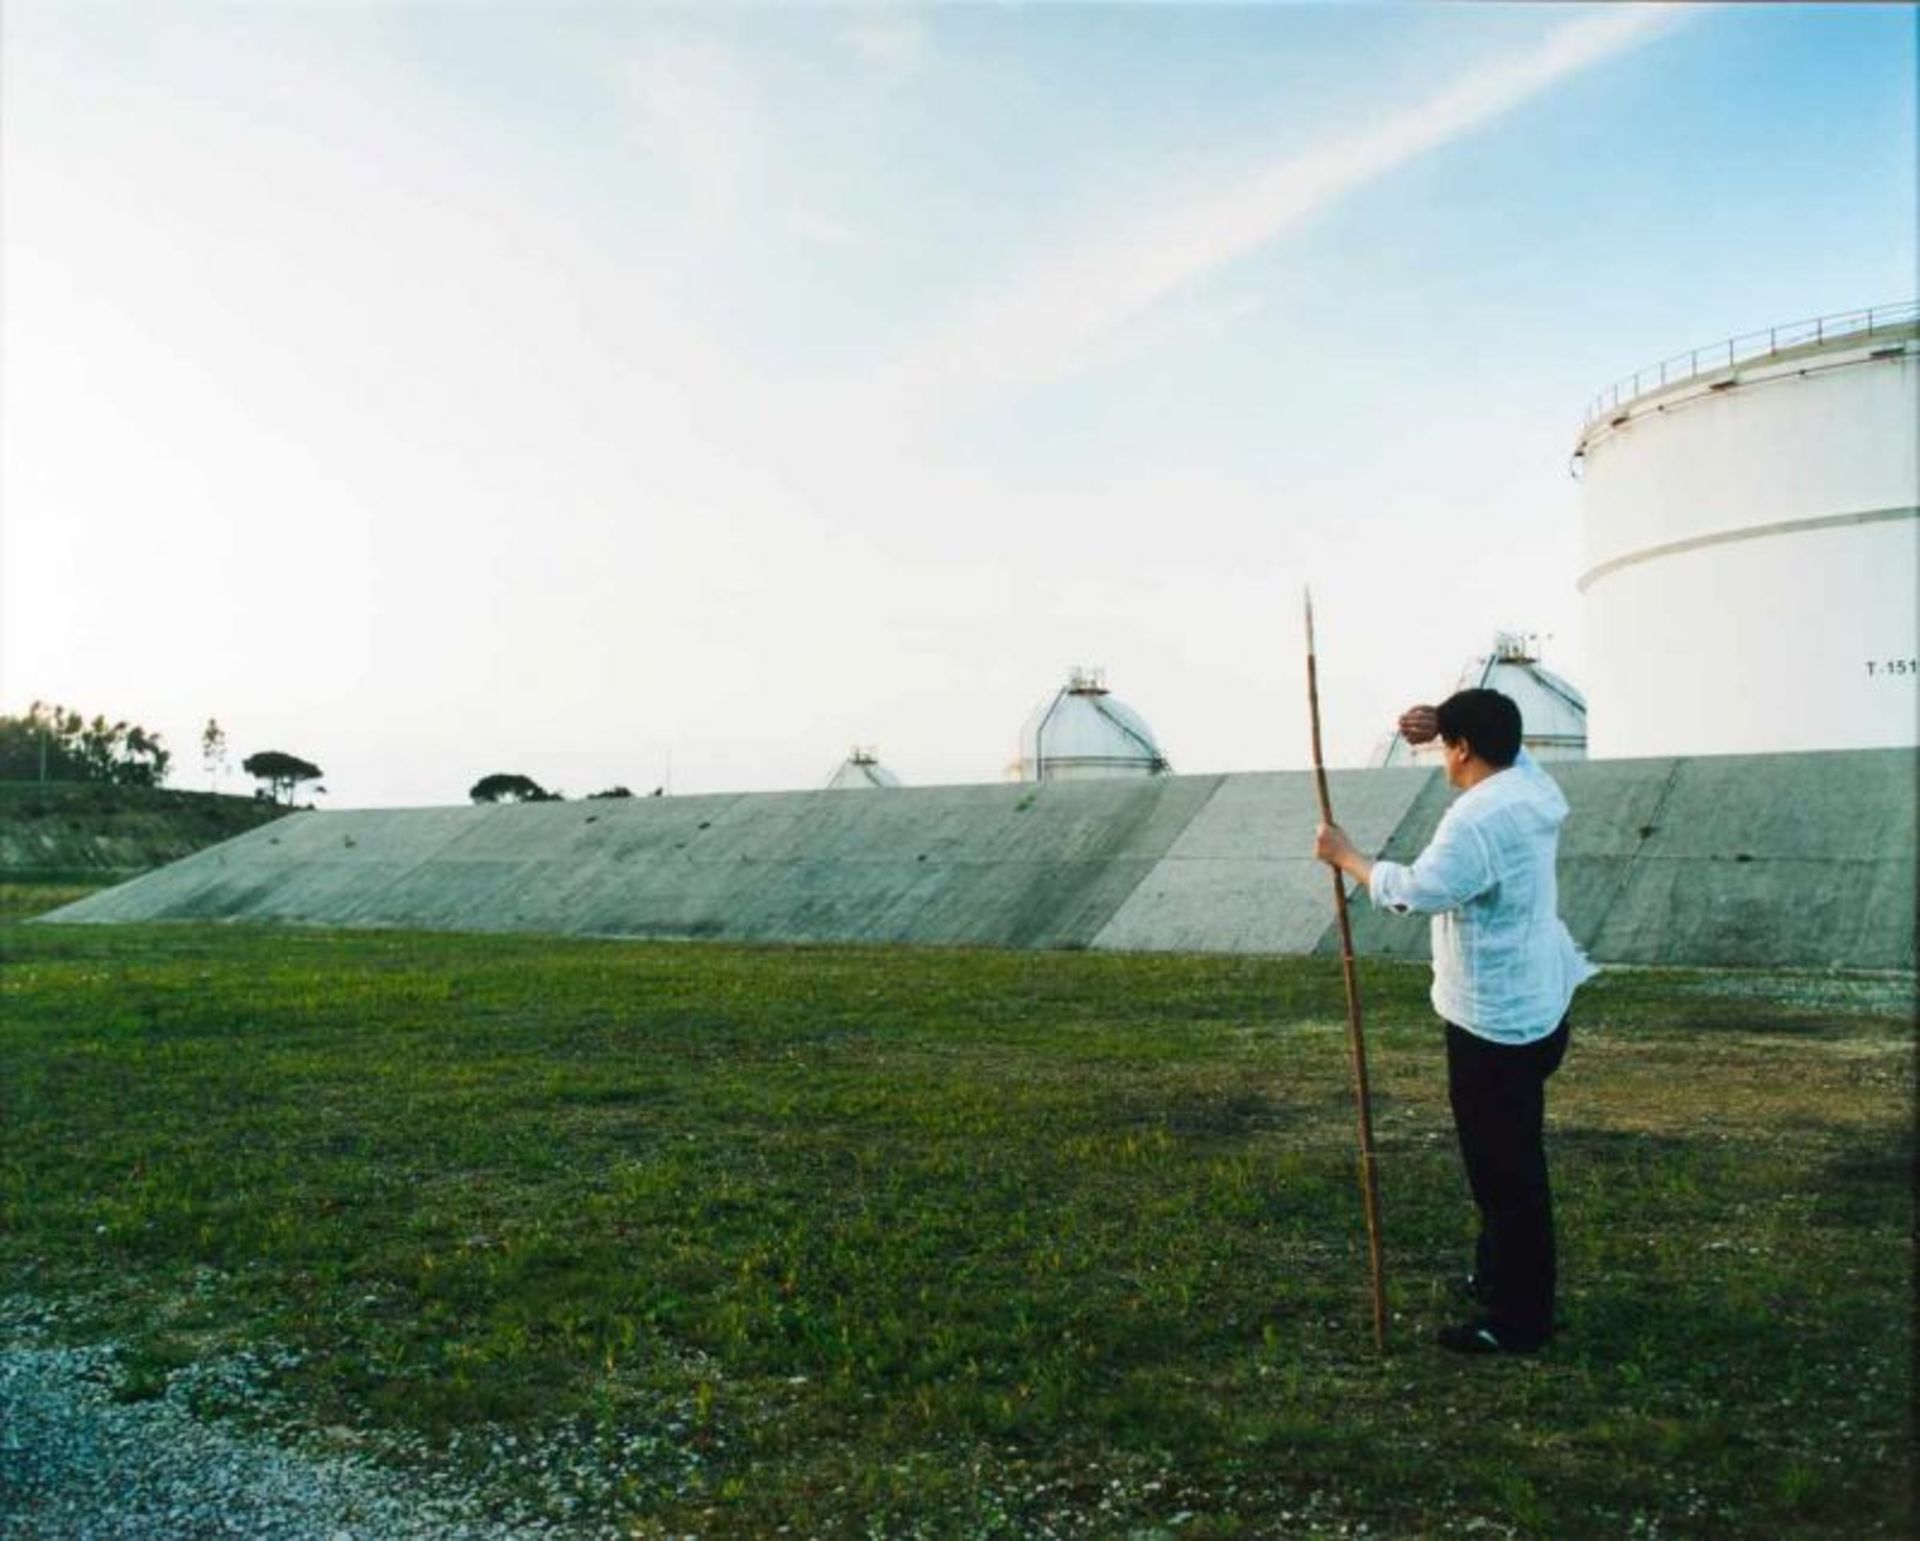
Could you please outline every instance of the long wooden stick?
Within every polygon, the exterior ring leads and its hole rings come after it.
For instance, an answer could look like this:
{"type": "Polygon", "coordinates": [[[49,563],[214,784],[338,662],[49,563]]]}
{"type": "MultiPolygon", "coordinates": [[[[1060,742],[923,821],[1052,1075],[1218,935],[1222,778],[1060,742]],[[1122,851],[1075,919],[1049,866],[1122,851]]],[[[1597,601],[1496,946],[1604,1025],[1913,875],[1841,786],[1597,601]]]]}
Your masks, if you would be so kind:
{"type": "MultiPolygon", "coordinates": [[[[1377,1351],[1385,1352],[1386,1312],[1383,1244],[1361,1009],[1346,889],[1341,871],[1335,867],[1331,871],[1341,944],[1351,1053],[1358,1114],[1361,1178],[1371,1267],[1373,1323],[1377,1351]]],[[[1312,755],[1321,819],[1328,824],[1334,823],[1323,757],[1312,602],[1310,588],[1305,594],[1308,689],[1311,721],[1312,755]]]]}

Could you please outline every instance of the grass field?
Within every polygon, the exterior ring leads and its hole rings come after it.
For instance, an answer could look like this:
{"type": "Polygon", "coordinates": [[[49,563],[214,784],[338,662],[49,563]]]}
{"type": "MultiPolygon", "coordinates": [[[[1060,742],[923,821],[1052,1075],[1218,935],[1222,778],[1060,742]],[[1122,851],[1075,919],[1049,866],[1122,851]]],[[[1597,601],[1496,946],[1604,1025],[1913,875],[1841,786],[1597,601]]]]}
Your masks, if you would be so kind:
{"type": "MultiPolygon", "coordinates": [[[[233,929],[24,926],[0,929],[0,1292],[14,1321],[120,1344],[121,1397],[153,1397],[189,1367],[225,1356],[256,1367],[254,1392],[205,1409],[309,1442],[464,1471],[512,1513],[623,1523],[642,1536],[1908,1535],[1912,1520],[1912,980],[1609,973],[1582,993],[1573,1049],[1549,1096],[1567,1331],[1538,1359],[1458,1362],[1430,1347],[1472,1235],[1421,968],[1365,968],[1393,1317],[1390,1353],[1372,1351],[1339,970],[1316,961],[683,945],[233,929]]],[[[46,899],[14,890],[0,904],[16,918],[46,899]]]]}

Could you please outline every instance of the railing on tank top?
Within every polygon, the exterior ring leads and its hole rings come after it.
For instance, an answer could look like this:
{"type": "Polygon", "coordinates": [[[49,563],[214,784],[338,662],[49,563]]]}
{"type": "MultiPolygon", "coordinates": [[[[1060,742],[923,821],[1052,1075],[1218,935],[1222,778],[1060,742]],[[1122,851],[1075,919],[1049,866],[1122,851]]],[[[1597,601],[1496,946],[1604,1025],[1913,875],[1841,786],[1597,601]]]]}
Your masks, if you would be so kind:
{"type": "Polygon", "coordinates": [[[1743,363],[1841,339],[1868,342],[1874,337],[1914,327],[1920,320],[1920,300],[1826,315],[1771,327],[1675,355],[1621,378],[1591,400],[1583,419],[1587,428],[1640,395],[1743,363]]]}

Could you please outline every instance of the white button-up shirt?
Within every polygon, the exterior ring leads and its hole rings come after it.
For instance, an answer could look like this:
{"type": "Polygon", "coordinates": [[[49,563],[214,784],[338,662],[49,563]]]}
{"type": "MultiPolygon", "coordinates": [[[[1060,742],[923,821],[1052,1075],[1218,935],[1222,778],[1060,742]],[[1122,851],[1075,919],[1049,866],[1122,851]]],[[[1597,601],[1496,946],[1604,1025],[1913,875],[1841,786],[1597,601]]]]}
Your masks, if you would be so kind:
{"type": "Polygon", "coordinates": [[[1432,1004],[1441,1017],[1485,1039],[1513,1045],[1547,1037],[1564,1017],[1577,986],[1597,971],[1574,944],[1557,912],[1556,860],[1558,832],[1570,809],[1558,786],[1523,749],[1511,767],[1493,774],[1461,795],[1447,810],[1427,847],[1411,865],[1382,860],[1373,864],[1368,886],[1376,909],[1431,914],[1432,1004]]]}

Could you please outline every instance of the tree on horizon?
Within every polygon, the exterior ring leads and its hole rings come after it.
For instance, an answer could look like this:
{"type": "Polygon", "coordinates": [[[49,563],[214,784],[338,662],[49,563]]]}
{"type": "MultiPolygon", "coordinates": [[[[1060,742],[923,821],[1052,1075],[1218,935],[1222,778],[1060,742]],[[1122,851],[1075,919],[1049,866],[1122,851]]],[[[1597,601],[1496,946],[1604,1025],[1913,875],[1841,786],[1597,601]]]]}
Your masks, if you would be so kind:
{"type": "Polygon", "coordinates": [[[478,780],[469,790],[468,796],[475,804],[514,803],[526,803],[562,800],[560,793],[548,791],[531,778],[519,773],[492,773],[478,780]]]}
{"type": "Polygon", "coordinates": [[[297,756],[280,751],[269,750],[255,753],[242,760],[242,768],[245,773],[264,783],[273,801],[280,802],[284,793],[286,802],[291,805],[293,792],[298,784],[318,778],[325,773],[317,766],[297,756]]]}
{"type": "Polygon", "coordinates": [[[228,763],[228,743],[225,731],[214,717],[210,716],[201,735],[203,764],[209,774],[212,790],[218,791],[219,775],[228,763]]]}
{"type": "Polygon", "coordinates": [[[165,780],[172,759],[160,735],[123,719],[111,722],[102,714],[89,720],[76,710],[35,699],[24,716],[0,715],[0,781],[98,781],[113,785],[159,787],[165,780]]]}

